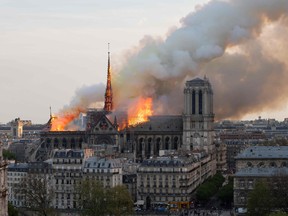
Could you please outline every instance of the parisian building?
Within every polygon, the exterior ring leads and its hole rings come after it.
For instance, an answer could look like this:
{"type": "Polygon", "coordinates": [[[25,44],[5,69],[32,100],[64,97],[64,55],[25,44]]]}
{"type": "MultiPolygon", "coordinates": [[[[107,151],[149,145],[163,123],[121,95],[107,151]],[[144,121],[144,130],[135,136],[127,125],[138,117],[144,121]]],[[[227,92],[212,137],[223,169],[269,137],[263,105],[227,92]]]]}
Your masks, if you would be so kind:
{"type": "Polygon", "coordinates": [[[80,150],[62,149],[60,150],[54,150],[54,151],[51,163],[52,165],[53,179],[51,183],[52,187],[54,187],[55,195],[53,202],[53,206],[57,209],[76,209],[77,207],[78,192],[76,190],[76,186],[83,177],[83,173],[82,171],[84,163],[87,158],[92,156],[93,153],[90,149],[80,150]]]}
{"type": "Polygon", "coordinates": [[[25,206],[25,198],[24,194],[19,194],[19,191],[18,193],[21,181],[27,176],[28,172],[29,164],[27,163],[12,163],[8,165],[8,192],[9,196],[8,199],[11,204],[16,207],[21,207],[25,206]]]}
{"type": "Polygon", "coordinates": [[[234,206],[237,213],[245,212],[247,205],[247,200],[249,192],[254,189],[255,184],[258,180],[263,178],[267,179],[279,174],[288,174],[288,146],[253,146],[249,147],[235,157],[236,163],[236,172],[234,175],[234,206]]]}
{"type": "Polygon", "coordinates": [[[214,163],[209,155],[204,151],[200,152],[187,154],[174,154],[144,160],[138,169],[137,174],[138,201],[142,200],[145,209],[157,208],[157,206],[174,206],[179,209],[184,208],[189,208],[193,201],[190,196],[200,184],[209,177],[215,174],[215,170],[211,164],[214,163]]]}
{"type": "Polygon", "coordinates": [[[226,144],[216,140],[215,142],[216,158],[216,167],[217,171],[222,172],[226,172],[227,170],[227,146],[226,144]]]}
{"type": "Polygon", "coordinates": [[[122,166],[123,162],[119,159],[90,157],[85,162],[83,170],[83,177],[89,179],[97,180],[97,181],[101,182],[104,188],[110,188],[124,184],[123,183],[123,175],[122,166]]]}

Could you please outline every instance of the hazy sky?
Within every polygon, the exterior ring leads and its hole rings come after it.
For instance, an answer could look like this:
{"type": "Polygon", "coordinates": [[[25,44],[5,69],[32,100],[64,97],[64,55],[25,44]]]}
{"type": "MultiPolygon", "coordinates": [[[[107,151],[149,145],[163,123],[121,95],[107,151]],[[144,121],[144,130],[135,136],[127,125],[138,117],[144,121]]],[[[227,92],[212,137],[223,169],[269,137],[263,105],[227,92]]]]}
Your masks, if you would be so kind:
{"type": "Polygon", "coordinates": [[[35,0],[0,0],[0,82],[1,99],[0,122],[5,123],[15,118],[30,119],[34,123],[45,123],[49,117],[49,105],[55,113],[64,106],[69,103],[75,92],[79,88],[101,82],[105,82],[107,66],[107,42],[111,43],[110,50],[112,56],[111,60],[117,61],[117,56],[134,46],[146,35],[163,36],[172,28],[179,24],[179,20],[193,10],[196,5],[205,2],[200,0],[181,0],[177,1],[171,0],[106,0],[51,0],[47,1],[35,0]]]}
{"type": "MultiPolygon", "coordinates": [[[[208,0],[122,0],[36,0],[0,0],[0,82],[1,99],[0,122],[5,123],[17,118],[30,120],[34,123],[46,123],[49,118],[49,109],[51,105],[53,113],[57,113],[63,106],[68,105],[78,89],[106,81],[107,63],[107,44],[110,43],[112,65],[116,67],[120,59],[126,51],[138,45],[140,40],[146,35],[163,37],[180,25],[179,20],[208,0]]],[[[274,112],[272,117],[269,113],[256,113],[252,118],[260,114],[265,118],[269,117],[281,119],[287,113],[287,104],[282,111],[274,112]]]]}

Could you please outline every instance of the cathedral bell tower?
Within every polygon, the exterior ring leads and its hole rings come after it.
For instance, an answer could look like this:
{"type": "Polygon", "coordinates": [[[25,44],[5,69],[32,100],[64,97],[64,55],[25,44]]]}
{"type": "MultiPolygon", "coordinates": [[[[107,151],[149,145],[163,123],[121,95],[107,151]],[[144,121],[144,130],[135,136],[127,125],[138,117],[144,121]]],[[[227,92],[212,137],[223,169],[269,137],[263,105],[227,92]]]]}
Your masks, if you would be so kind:
{"type": "Polygon", "coordinates": [[[183,125],[183,149],[188,150],[204,150],[209,153],[214,151],[213,144],[214,131],[213,124],[214,120],[213,105],[213,93],[210,82],[205,76],[204,79],[196,78],[186,82],[184,90],[184,102],[183,125]]]}
{"type": "Polygon", "coordinates": [[[113,95],[112,91],[111,76],[110,60],[110,56],[109,45],[108,43],[108,60],[107,77],[107,81],[105,94],[105,98],[104,111],[109,112],[111,112],[113,109],[113,95]]]}

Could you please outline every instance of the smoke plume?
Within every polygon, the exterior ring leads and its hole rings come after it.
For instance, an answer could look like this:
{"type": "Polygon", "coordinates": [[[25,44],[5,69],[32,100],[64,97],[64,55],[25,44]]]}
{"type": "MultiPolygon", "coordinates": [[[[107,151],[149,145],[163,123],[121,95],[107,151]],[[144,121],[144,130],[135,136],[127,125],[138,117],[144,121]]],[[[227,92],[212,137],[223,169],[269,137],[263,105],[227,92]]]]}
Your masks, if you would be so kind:
{"type": "MultiPolygon", "coordinates": [[[[286,93],[288,89],[286,82],[288,79],[286,54],[288,46],[286,41],[287,29],[288,0],[227,0],[225,1],[211,1],[182,18],[180,27],[172,31],[164,38],[154,38],[146,35],[140,42],[136,49],[127,51],[126,58],[121,67],[113,76],[112,81],[114,101],[117,110],[127,110],[132,101],[140,97],[153,97],[154,114],[181,114],[183,110],[183,90],[185,81],[196,76],[208,76],[214,91],[214,111],[218,119],[229,118],[240,118],[247,114],[281,106],[287,99],[286,93]]],[[[81,107],[85,109],[93,102],[104,99],[104,85],[99,85],[94,88],[85,87],[79,90],[69,107],[81,107]]]]}
{"type": "Polygon", "coordinates": [[[287,30],[285,23],[287,24],[288,6],[288,0],[230,0],[226,1],[212,1],[200,7],[195,11],[181,19],[181,26],[170,33],[164,39],[145,36],[140,42],[138,49],[128,52],[129,56],[113,81],[114,91],[117,107],[126,109],[124,105],[129,106],[129,100],[140,96],[153,98],[154,114],[180,114],[183,110],[183,90],[185,81],[196,76],[202,77],[206,75],[209,79],[214,89],[214,111],[218,119],[227,118],[239,118],[249,113],[277,107],[284,103],[287,98],[285,93],[288,89],[287,81],[287,66],[285,56],[286,49],[279,50],[279,47],[287,47],[285,40],[287,30]]]}

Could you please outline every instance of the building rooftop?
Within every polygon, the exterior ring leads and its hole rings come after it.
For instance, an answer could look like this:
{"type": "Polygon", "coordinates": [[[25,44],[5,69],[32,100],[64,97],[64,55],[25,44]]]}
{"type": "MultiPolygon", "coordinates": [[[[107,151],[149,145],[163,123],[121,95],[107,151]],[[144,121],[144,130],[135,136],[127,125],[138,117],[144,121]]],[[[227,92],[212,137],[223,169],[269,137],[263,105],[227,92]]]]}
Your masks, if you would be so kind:
{"type": "Polygon", "coordinates": [[[251,146],[253,147],[249,147],[235,157],[235,159],[260,159],[264,158],[271,159],[279,159],[288,158],[288,146],[251,146]]]}
{"type": "Polygon", "coordinates": [[[29,164],[27,163],[11,163],[13,164],[9,164],[8,167],[8,171],[24,172],[27,172],[29,167],[29,164]]]}
{"type": "Polygon", "coordinates": [[[62,149],[60,150],[55,150],[53,157],[56,158],[84,158],[84,151],[82,150],[78,150],[66,149],[62,149]]]}
{"type": "Polygon", "coordinates": [[[189,155],[191,156],[164,156],[155,158],[147,159],[142,162],[140,166],[143,167],[153,167],[180,167],[199,161],[199,159],[198,157],[194,155],[189,155]]]}
{"type": "Polygon", "coordinates": [[[116,168],[120,168],[122,167],[122,163],[120,159],[115,159],[103,158],[93,157],[89,157],[85,162],[84,164],[84,168],[95,168],[99,169],[116,168]]]}
{"type": "Polygon", "coordinates": [[[160,131],[165,131],[182,132],[183,128],[183,121],[182,116],[178,115],[172,116],[161,115],[163,116],[158,115],[160,116],[150,116],[147,122],[141,123],[130,128],[130,130],[139,131],[145,131],[154,132],[156,133],[160,131]]]}
{"type": "Polygon", "coordinates": [[[266,177],[279,175],[288,174],[288,168],[286,167],[277,168],[275,167],[265,167],[261,168],[255,167],[250,167],[248,168],[244,168],[240,170],[233,175],[236,177],[266,177]]]}

